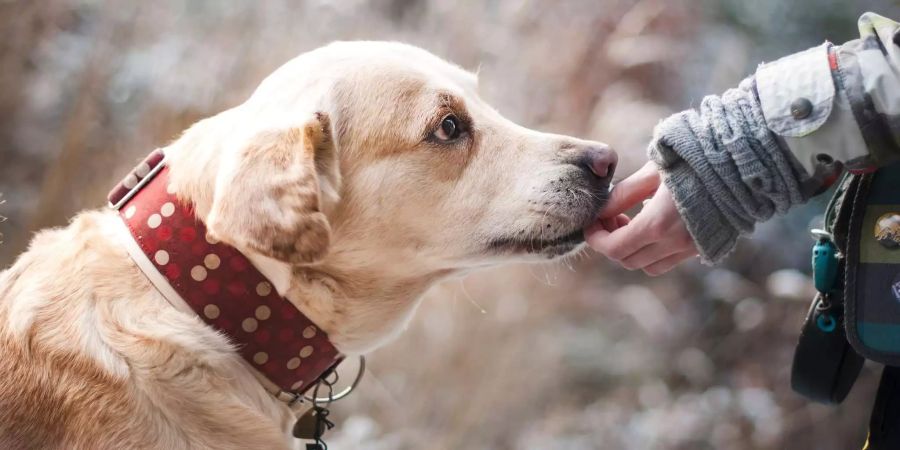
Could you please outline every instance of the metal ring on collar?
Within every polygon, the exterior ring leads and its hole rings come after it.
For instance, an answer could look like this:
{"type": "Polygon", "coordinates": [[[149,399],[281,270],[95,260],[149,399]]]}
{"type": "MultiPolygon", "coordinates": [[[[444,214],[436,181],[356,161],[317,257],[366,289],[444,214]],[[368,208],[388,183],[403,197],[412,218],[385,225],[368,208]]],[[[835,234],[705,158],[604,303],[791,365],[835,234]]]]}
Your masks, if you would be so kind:
{"type": "Polygon", "coordinates": [[[314,404],[318,404],[334,402],[344,398],[350,394],[358,385],[362,378],[365,371],[366,364],[364,356],[359,356],[359,367],[355,379],[348,387],[333,395],[328,397],[314,397],[304,394],[303,398],[308,401],[314,404]]]}

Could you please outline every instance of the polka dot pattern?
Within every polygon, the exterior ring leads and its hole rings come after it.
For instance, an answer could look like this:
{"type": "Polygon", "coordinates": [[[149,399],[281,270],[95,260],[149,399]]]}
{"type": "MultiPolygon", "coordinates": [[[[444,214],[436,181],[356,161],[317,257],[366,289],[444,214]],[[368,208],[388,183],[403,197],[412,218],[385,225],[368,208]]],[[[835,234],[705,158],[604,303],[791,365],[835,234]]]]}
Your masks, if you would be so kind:
{"type": "Polygon", "coordinates": [[[129,174],[124,178],[122,182],[123,186],[129,189],[132,189],[137,186],[139,180],[135,174],[129,174]]]}
{"type": "MultiPolygon", "coordinates": [[[[120,208],[120,215],[132,232],[139,246],[171,286],[206,323],[229,336],[242,356],[275,384],[287,391],[301,392],[314,385],[319,376],[337,363],[341,357],[323,332],[288,301],[276,292],[269,281],[253,267],[247,258],[235,249],[208,236],[204,225],[194,218],[193,209],[177,200],[172,192],[168,192],[168,173],[165,167],[120,208]]],[[[138,167],[135,173],[143,173],[144,169],[138,167]]]]}
{"type": "Polygon", "coordinates": [[[255,332],[258,328],[258,321],[253,318],[247,318],[242,321],[242,328],[245,332],[250,333],[255,332]]]}
{"type": "Polygon", "coordinates": [[[253,360],[257,365],[261,365],[265,364],[268,360],[268,354],[265,352],[258,352],[253,355],[253,360]]]}
{"type": "Polygon", "coordinates": [[[198,265],[191,268],[191,278],[197,281],[202,281],[206,279],[208,272],[203,266],[198,265]]]}
{"type": "Polygon", "coordinates": [[[151,168],[147,161],[143,161],[134,168],[134,173],[138,178],[142,178],[146,177],[149,173],[151,168]]]}
{"type": "Polygon", "coordinates": [[[269,295],[272,290],[272,285],[268,282],[264,281],[256,284],[256,292],[258,296],[264,297],[269,295]]]}
{"type": "Polygon", "coordinates": [[[174,215],[175,208],[174,204],[171,202],[166,202],[160,209],[160,214],[164,217],[168,217],[172,216],[173,213],[174,215]]]}
{"type": "Polygon", "coordinates": [[[167,251],[163,250],[158,250],[154,255],[154,260],[157,264],[161,266],[165,266],[169,261],[169,255],[167,251]]]}
{"type": "Polygon", "coordinates": [[[214,304],[209,304],[204,307],[203,312],[206,317],[210,319],[215,319],[219,317],[220,311],[218,307],[214,304]]]}
{"type": "Polygon", "coordinates": [[[147,220],[147,226],[150,228],[154,229],[158,228],[161,223],[162,219],[160,215],[155,213],[154,212],[147,220]]]}
{"type": "Polygon", "coordinates": [[[211,270],[215,270],[220,266],[221,262],[220,258],[215,254],[210,253],[204,257],[204,265],[207,269],[211,270]]]}

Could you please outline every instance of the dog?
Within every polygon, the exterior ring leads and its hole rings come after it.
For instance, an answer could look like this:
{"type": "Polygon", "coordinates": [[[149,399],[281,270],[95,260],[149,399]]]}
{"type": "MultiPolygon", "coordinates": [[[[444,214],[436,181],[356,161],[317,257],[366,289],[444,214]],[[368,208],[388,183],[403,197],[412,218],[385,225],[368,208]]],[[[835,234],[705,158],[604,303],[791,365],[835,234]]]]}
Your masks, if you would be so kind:
{"type": "MultiPolygon", "coordinates": [[[[583,247],[583,230],[604,206],[617,155],[605,144],[531,130],[507,120],[477,96],[477,76],[416,47],[392,42],[337,42],[298,56],[266,78],[246,102],[195,124],[164,149],[169,175],[168,188],[207,227],[207,238],[230,245],[245,255],[283,297],[325,332],[341,355],[362,355],[380,346],[404,329],[426,288],[442,279],[474,269],[511,261],[541,261],[567,255],[583,247]]],[[[297,445],[291,433],[295,413],[261,384],[229,339],[190,313],[175,308],[136,265],[124,246],[120,217],[111,209],[81,212],[66,227],[38,232],[27,249],[0,277],[0,448],[157,448],[278,449],[297,445]]]]}

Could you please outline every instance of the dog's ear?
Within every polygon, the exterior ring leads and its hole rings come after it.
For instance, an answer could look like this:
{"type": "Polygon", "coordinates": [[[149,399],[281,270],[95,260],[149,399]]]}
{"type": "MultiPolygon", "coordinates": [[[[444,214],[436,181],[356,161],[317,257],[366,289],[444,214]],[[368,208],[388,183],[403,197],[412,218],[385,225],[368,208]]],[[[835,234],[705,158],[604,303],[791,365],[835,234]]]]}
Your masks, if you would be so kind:
{"type": "Polygon", "coordinates": [[[221,167],[216,179],[212,202],[206,225],[211,237],[240,248],[248,249],[278,260],[295,264],[306,264],[318,261],[328,252],[331,236],[330,224],[322,210],[322,192],[335,202],[340,181],[329,118],[321,112],[301,127],[261,132],[256,134],[240,145],[221,167]]]}

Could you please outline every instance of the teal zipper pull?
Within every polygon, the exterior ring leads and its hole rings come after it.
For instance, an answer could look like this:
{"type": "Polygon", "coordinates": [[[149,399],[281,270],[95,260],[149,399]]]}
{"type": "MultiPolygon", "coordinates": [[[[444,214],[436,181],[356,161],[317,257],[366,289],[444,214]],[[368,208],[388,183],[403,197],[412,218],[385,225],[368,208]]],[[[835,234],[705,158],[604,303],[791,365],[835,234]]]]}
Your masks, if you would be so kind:
{"type": "Polygon", "coordinates": [[[824,230],[816,229],[810,231],[816,240],[812,250],[812,266],[815,289],[824,294],[828,293],[835,287],[838,274],[838,251],[832,239],[832,235],[824,230]]]}

